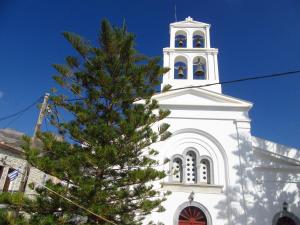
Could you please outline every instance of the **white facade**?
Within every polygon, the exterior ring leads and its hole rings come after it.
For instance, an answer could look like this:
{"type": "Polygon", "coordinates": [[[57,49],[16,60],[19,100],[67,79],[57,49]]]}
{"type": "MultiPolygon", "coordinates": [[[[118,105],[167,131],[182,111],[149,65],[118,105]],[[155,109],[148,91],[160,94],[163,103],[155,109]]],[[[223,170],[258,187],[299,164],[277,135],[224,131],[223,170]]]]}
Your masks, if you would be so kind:
{"type": "Polygon", "coordinates": [[[169,174],[165,179],[156,184],[158,188],[162,184],[162,191],[173,191],[164,204],[166,211],[162,213],[154,213],[145,220],[145,225],[151,221],[155,224],[176,225],[180,224],[213,225],[300,225],[300,196],[299,192],[300,184],[300,151],[252,136],[251,131],[251,122],[248,113],[252,106],[252,103],[222,94],[221,85],[204,86],[200,88],[195,86],[211,84],[219,82],[217,56],[218,50],[210,47],[209,24],[194,21],[189,17],[184,21],[170,24],[170,47],[163,50],[165,67],[170,67],[170,71],[163,78],[162,88],[168,84],[172,86],[172,90],[154,96],[162,108],[167,108],[172,112],[163,122],[170,124],[171,137],[163,142],[156,143],[154,147],[159,151],[159,159],[162,163],[166,158],[171,160],[162,167],[169,174]],[[196,57],[201,57],[200,63],[204,63],[204,72],[195,76],[196,70],[200,64],[193,65],[196,57]],[[195,34],[201,36],[201,44],[195,45],[195,41],[199,41],[195,34]]]}

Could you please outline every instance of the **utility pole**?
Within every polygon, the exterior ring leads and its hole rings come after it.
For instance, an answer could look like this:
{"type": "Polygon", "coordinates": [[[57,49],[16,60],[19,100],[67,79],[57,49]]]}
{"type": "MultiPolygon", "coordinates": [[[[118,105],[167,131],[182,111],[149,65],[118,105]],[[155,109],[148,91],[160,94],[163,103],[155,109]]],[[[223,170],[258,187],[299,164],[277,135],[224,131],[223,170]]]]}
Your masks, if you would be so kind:
{"type": "Polygon", "coordinates": [[[35,127],[32,139],[33,144],[35,141],[37,132],[39,131],[42,124],[43,119],[45,115],[46,110],[49,97],[50,94],[48,93],[46,93],[44,97],[44,99],[41,107],[40,110],[39,116],[35,127]]]}
{"type": "MultiPolygon", "coordinates": [[[[32,139],[32,147],[35,147],[36,145],[36,136],[38,131],[39,131],[42,124],[43,118],[44,118],[48,103],[49,95],[51,94],[47,93],[44,96],[43,102],[41,106],[38,119],[36,124],[35,127],[32,139]]],[[[21,192],[25,192],[26,188],[27,181],[30,173],[30,169],[31,167],[29,163],[27,161],[24,170],[24,172],[22,177],[22,181],[19,189],[21,192]]]]}

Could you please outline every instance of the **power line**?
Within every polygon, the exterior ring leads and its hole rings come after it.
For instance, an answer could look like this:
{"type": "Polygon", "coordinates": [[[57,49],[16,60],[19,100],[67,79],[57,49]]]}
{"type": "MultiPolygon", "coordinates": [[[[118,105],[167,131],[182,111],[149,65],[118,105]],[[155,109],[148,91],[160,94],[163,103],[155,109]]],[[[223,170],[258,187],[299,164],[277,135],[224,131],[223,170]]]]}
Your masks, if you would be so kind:
{"type": "MultiPolygon", "coordinates": [[[[168,90],[168,91],[172,91],[184,89],[194,88],[198,88],[216,85],[221,84],[226,84],[235,83],[253,80],[266,79],[270,78],[287,76],[292,75],[300,75],[300,70],[296,70],[294,71],[289,71],[280,73],[276,73],[259,76],[248,77],[235,80],[233,80],[218,82],[202,85],[184,87],[173,89],[168,90]]],[[[29,109],[43,98],[43,96],[41,96],[32,104],[20,111],[10,115],[0,118],[0,122],[2,121],[13,117],[28,110],[29,109]]],[[[73,99],[68,99],[64,100],[67,102],[78,101],[86,100],[88,98],[75,98],[73,99]]]]}
{"type": "MultiPolygon", "coordinates": [[[[52,193],[62,198],[72,204],[83,210],[104,221],[114,225],[119,225],[114,222],[102,216],[97,214],[85,207],[75,202],[59,193],[55,191],[38,181],[34,181],[52,193]]],[[[5,165],[9,165],[6,162],[6,158],[1,158],[0,161],[5,165]]],[[[16,169],[20,174],[24,175],[24,172],[21,172],[20,169],[16,169]]]]}
{"type": "MultiPolygon", "coordinates": [[[[217,82],[203,85],[192,86],[177,88],[171,89],[166,92],[184,89],[195,88],[199,88],[203,87],[212,86],[220,84],[226,84],[242,82],[253,80],[266,79],[278,77],[280,77],[292,75],[300,75],[300,70],[297,70],[293,71],[289,71],[280,73],[276,73],[258,76],[249,77],[233,80],[217,82]]],[[[75,99],[70,99],[64,100],[67,102],[78,101],[82,101],[88,99],[86,98],[73,98],[75,99]]],[[[159,94],[158,92],[157,94],[159,94]]]]}
{"type": "Polygon", "coordinates": [[[7,128],[18,119],[25,113],[22,113],[20,114],[14,118],[5,125],[4,124],[3,129],[6,129],[7,128]]]}
{"type": "Polygon", "coordinates": [[[210,86],[221,84],[226,84],[242,82],[252,80],[264,79],[278,77],[282,76],[295,75],[300,75],[300,70],[295,70],[297,71],[291,71],[279,73],[275,73],[266,75],[258,76],[248,77],[235,80],[224,81],[222,82],[217,82],[209,84],[193,86],[178,88],[169,90],[167,91],[172,91],[184,89],[194,88],[198,88],[210,86]]]}
{"type": "Polygon", "coordinates": [[[40,97],[35,101],[31,104],[23,109],[17,112],[10,115],[6,116],[0,118],[0,122],[14,117],[19,115],[25,112],[35,105],[40,102],[40,100],[44,97],[42,96],[40,97]]]}
{"type": "Polygon", "coordinates": [[[45,126],[47,131],[48,132],[49,132],[48,123],[47,117],[44,117],[45,126]]]}

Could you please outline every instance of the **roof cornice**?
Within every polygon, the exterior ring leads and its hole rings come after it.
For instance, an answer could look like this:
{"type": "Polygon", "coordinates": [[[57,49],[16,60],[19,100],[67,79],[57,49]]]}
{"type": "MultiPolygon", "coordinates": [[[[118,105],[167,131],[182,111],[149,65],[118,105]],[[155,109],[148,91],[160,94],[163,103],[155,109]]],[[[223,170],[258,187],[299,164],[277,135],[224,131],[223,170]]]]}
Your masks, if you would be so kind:
{"type": "Polygon", "coordinates": [[[24,154],[24,150],[20,148],[9,145],[8,144],[4,142],[0,142],[0,150],[2,147],[2,149],[15,153],[22,155],[24,154]]]}

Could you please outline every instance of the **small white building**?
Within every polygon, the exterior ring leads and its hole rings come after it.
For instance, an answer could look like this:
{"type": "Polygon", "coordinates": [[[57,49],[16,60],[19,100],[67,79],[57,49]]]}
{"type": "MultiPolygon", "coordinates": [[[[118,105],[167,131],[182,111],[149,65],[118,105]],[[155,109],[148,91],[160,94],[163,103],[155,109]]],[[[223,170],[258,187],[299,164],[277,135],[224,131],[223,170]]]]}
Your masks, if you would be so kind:
{"type": "Polygon", "coordinates": [[[167,108],[172,112],[163,122],[170,124],[171,137],[163,142],[156,143],[154,147],[158,150],[161,163],[167,158],[171,161],[163,166],[169,175],[157,185],[162,185],[162,191],[173,191],[164,204],[166,211],[162,213],[154,213],[145,220],[145,225],[152,221],[156,224],[162,223],[166,225],[300,225],[300,192],[300,151],[276,143],[252,136],[251,131],[251,120],[248,113],[252,106],[252,103],[223,94],[221,84],[214,84],[219,82],[218,61],[217,56],[219,50],[210,46],[210,24],[195,21],[189,17],[183,21],[170,24],[170,47],[163,49],[165,67],[169,67],[170,71],[163,77],[162,88],[168,84],[172,86],[172,90],[154,96],[162,108],[167,108]]]}

